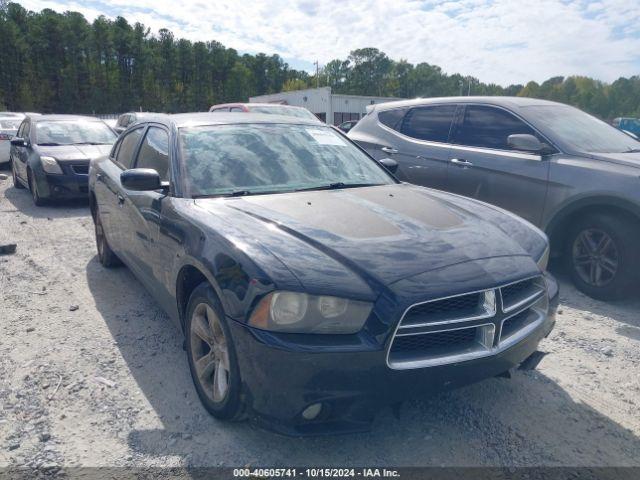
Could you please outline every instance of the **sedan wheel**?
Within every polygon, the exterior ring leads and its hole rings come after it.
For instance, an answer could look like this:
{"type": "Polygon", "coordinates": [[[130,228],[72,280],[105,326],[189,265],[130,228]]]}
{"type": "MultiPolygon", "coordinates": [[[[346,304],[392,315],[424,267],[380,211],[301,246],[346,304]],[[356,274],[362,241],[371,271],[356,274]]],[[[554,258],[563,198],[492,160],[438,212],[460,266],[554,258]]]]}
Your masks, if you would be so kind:
{"type": "Polygon", "coordinates": [[[230,364],[227,342],[219,320],[212,308],[205,303],[201,303],[195,308],[191,322],[191,329],[190,336],[192,360],[195,367],[198,379],[204,392],[211,401],[219,403],[225,400],[229,390],[230,364]]]}
{"type": "Polygon", "coordinates": [[[16,189],[23,189],[24,185],[19,180],[15,169],[15,165],[13,161],[11,161],[11,166],[12,174],[13,184],[16,189]]]}
{"type": "Polygon", "coordinates": [[[45,205],[45,201],[39,194],[37,186],[37,183],[32,172],[28,177],[28,181],[31,194],[35,205],[37,206],[41,206],[45,205]]]}
{"type": "Polygon", "coordinates": [[[221,305],[213,289],[208,283],[204,282],[194,289],[188,303],[185,330],[188,359],[194,386],[203,405],[211,415],[222,420],[240,420],[243,416],[243,404],[240,394],[240,372],[235,352],[235,347],[230,334],[221,305]]]}
{"type": "Polygon", "coordinates": [[[107,268],[112,268],[121,265],[121,261],[120,260],[110,247],[104,231],[99,210],[97,210],[95,214],[94,224],[95,230],[96,244],[99,260],[102,265],[107,268]]]}

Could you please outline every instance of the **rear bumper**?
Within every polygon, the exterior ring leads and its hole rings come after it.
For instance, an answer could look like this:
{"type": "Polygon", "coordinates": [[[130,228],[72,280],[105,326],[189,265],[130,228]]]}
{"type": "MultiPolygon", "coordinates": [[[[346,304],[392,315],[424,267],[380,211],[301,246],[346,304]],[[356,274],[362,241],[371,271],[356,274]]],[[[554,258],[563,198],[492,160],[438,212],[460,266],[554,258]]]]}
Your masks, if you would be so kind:
{"type": "Polygon", "coordinates": [[[382,406],[459,387],[495,376],[517,366],[537,350],[539,342],[550,333],[555,323],[555,313],[558,303],[558,285],[552,277],[547,277],[550,304],[548,315],[544,322],[520,342],[494,355],[475,360],[439,366],[406,370],[393,370],[386,365],[386,348],[355,352],[340,352],[294,351],[279,345],[269,344],[263,333],[232,320],[228,321],[239,361],[245,400],[260,423],[269,428],[286,434],[301,435],[350,432],[367,430],[377,410],[382,406]],[[311,421],[303,419],[302,411],[314,403],[322,403],[321,415],[311,421]]]}

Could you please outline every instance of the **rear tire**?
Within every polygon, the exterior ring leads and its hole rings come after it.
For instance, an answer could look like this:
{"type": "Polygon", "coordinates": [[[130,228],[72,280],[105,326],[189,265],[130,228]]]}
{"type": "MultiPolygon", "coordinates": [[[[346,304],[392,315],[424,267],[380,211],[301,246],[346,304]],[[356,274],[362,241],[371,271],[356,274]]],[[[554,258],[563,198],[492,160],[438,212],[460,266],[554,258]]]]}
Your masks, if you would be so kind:
{"type": "Polygon", "coordinates": [[[122,262],[109,246],[101,221],[99,210],[96,209],[94,222],[97,250],[100,263],[106,268],[113,268],[121,265],[122,262]]]}
{"type": "Polygon", "coordinates": [[[13,186],[17,189],[24,189],[24,186],[18,178],[15,169],[13,161],[11,161],[11,168],[12,172],[13,186]]]}
{"type": "Polygon", "coordinates": [[[640,263],[640,254],[632,242],[640,230],[638,223],[620,215],[601,213],[594,213],[579,219],[570,226],[565,247],[565,256],[569,272],[576,287],[587,295],[600,300],[614,300],[627,297],[637,284],[637,274],[640,263]]]}
{"type": "Polygon", "coordinates": [[[185,331],[188,362],[195,388],[204,407],[214,417],[221,420],[239,420],[243,418],[244,406],[240,394],[241,388],[240,373],[233,341],[220,303],[212,287],[204,281],[191,294],[186,310],[185,331]]]}

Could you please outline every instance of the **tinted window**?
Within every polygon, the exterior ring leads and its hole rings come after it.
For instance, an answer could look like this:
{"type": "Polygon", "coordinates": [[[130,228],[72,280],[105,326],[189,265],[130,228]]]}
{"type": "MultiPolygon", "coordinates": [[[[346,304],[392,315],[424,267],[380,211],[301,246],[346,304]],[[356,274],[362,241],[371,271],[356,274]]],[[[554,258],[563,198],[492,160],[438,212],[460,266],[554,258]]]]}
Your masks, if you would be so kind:
{"type": "Polygon", "coordinates": [[[516,134],[527,134],[536,135],[535,131],[519,119],[510,113],[500,109],[488,106],[467,106],[465,112],[463,126],[458,128],[454,136],[454,143],[471,146],[508,150],[510,148],[507,140],[509,135],[516,134]]]}
{"type": "Polygon", "coordinates": [[[126,135],[122,140],[116,158],[118,163],[120,163],[125,169],[132,168],[133,160],[135,149],[141,136],[143,129],[141,128],[137,128],[126,135]]]}
{"type": "Polygon", "coordinates": [[[136,167],[143,168],[150,168],[156,170],[159,174],[162,180],[168,180],[169,161],[168,154],[168,134],[162,129],[156,127],[152,127],[148,130],[139,152],[136,167]]]}
{"type": "Polygon", "coordinates": [[[243,109],[239,107],[232,107],[231,109],[230,107],[230,112],[243,112],[243,109]]]}
{"type": "Polygon", "coordinates": [[[431,106],[412,108],[404,118],[401,128],[401,132],[406,135],[417,139],[441,142],[447,142],[451,126],[457,106],[452,104],[452,105],[431,106]]]}
{"type": "Polygon", "coordinates": [[[378,119],[382,124],[391,128],[395,130],[399,130],[401,122],[407,110],[403,109],[395,109],[393,110],[382,111],[378,113],[378,119]]]}

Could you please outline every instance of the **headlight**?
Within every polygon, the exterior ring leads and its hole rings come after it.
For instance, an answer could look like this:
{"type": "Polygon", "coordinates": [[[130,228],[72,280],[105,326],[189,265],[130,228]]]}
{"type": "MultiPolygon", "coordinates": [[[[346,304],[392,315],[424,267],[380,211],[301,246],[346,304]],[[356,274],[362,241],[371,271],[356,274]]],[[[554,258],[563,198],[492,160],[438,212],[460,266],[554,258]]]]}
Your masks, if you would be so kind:
{"type": "Polygon", "coordinates": [[[62,170],[55,158],[46,156],[42,156],[40,157],[43,169],[46,173],[55,174],[63,174],[62,170]]]}
{"type": "Polygon", "coordinates": [[[544,251],[541,256],[537,261],[537,264],[541,271],[543,272],[547,270],[547,268],[549,260],[550,250],[549,245],[547,245],[544,251]]]}
{"type": "Polygon", "coordinates": [[[274,292],[263,298],[254,311],[249,321],[250,325],[261,329],[280,332],[299,333],[349,334],[358,332],[362,328],[372,309],[372,304],[333,296],[316,296],[294,292],[274,292]]]}

